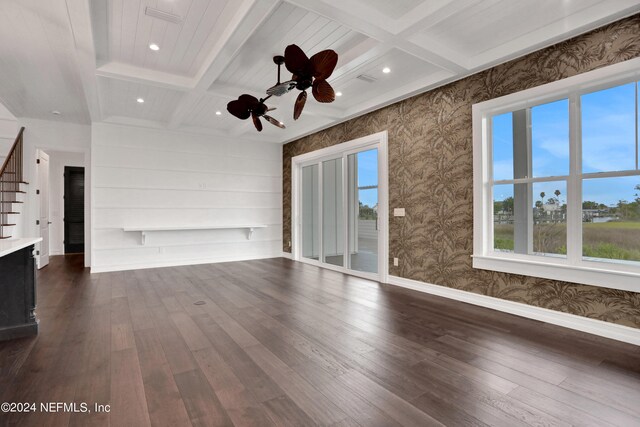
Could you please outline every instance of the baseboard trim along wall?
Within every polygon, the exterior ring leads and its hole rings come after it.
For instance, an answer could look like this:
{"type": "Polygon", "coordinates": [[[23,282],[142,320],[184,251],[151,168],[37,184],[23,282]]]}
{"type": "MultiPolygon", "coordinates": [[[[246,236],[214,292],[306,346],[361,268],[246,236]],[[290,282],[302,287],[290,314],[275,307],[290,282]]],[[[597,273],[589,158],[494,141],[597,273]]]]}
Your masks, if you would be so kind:
{"type": "Polygon", "coordinates": [[[640,329],[625,326],[543,308],[460,290],[399,277],[395,276],[389,276],[388,283],[397,286],[429,294],[435,295],[524,317],[596,335],[640,346],[640,329]]]}
{"type": "Polygon", "coordinates": [[[244,261],[264,259],[277,258],[280,254],[266,254],[262,256],[243,256],[221,257],[194,259],[181,260],[161,262],[151,263],[146,263],[119,265],[109,265],[105,266],[91,267],[91,274],[100,273],[122,271],[157,268],[187,266],[192,265],[211,264],[227,262],[244,261]]]}
{"type": "Polygon", "coordinates": [[[288,259],[293,259],[292,254],[293,253],[286,252],[282,252],[282,257],[288,259]]]}

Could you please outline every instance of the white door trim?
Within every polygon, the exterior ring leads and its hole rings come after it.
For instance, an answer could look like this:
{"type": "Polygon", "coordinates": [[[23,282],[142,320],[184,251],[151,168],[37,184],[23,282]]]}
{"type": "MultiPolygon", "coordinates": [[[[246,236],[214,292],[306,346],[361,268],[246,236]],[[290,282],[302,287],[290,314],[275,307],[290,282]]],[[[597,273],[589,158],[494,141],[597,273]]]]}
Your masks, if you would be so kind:
{"type": "MultiPolygon", "coordinates": [[[[388,283],[388,243],[389,239],[388,224],[388,135],[387,131],[384,131],[293,157],[291,170],[292,194],[291,210],[292,250],[292,259],[349,274],[379,281],[383,283],[388,283]],[[332,157],[335,158],[363,150],[367,148],[378,148],[378,207],[379,239],[378,274],[373,275],[369,273],[354,271],[346,267],[330,266],[326,264],[303,258],[301,254],[302,239],[301,226],[301,201],[299,195],[301,183],[301,170],[304,165],[321,161],[332,157]]],[[[346,181],[343,172],[343,183],[346,181]]]]}

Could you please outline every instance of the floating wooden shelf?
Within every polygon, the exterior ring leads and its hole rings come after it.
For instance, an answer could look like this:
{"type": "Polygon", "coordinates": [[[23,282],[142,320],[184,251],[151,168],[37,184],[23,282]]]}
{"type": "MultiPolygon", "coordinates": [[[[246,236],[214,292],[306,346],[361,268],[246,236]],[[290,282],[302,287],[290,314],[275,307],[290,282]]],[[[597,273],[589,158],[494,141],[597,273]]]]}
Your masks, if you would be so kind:
{"type": "Polygon", "coordinates": [[[148,232],[167,231],[178,231],[201,230],[237,229],[247,229],[247,239],[250,240],[255,229],[260,228],[265,228],[268,226],[260,223],[255,225],[214,225],[192,226],[165,226],[133,227],[124,227],[122,231],[129,232],[141,232],[141,244],[146,245],[146,235],[148,232]]]}

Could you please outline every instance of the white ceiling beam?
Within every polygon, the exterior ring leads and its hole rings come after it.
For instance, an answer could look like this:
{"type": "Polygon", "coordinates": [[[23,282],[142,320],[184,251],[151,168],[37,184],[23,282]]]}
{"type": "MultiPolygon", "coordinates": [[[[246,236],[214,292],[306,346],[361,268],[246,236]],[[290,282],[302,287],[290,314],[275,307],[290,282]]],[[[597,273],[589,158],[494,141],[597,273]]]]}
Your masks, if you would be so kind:
{"type": "Polygon", "coordinates": [[[159,71],[118,62],[108,62],[96,70],[96,75],[101,77],[143,84],[180,91],[188,91],[193,89],[197,82],[195,79],[179,75],[159,71]]]}
{"type": "Polygon", "coordinates": [[[85,99],[89,110],[89,114],[93,122],[102,120],[102,110],[99,96],[97,80],[95,73],[96,66],[94,42],[89,4],[87,0],[66,0],[66,6],[74,42],[75,46],[75,57],[78,68],[85,99]]]}
{"type": "Polygon", "coordinates": [[[246,42],[279,3],[279,0],[244,0],[242,4],[210,53],[203,67],[196,77],[197,82],[193,90],[183,97],[173,114],[169,122],[169,128],[176,128],[181,124],[201,97],[216,80],[246,42]]]}
{"type": "Polygon", "coordinates": [[[454,72],[462,73],[466,71],[465,67],[437,53],[416,45],[405,39],[388,31],[379,24],[377,25],[364,19],[358,14],[348,12],[343,8],[339,8],[324,1],[320,0],[287,0],[288,2],[328,18],[344,26],[399,49],[446,70],[454,72]]]}

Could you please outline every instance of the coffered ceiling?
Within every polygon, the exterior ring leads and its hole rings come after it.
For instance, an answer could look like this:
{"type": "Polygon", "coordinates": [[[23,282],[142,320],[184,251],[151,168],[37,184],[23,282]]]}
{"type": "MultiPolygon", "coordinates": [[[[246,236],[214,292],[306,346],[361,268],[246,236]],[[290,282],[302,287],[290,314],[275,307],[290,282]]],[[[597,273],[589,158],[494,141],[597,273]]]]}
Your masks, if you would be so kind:
{"type": "Polygon", "coordinates": [[[287,0],[18,0],[0,2],[0,101],[16,116],[83,123],[100,122],[120,123],[282,143],[446,83],[640,11],[636,0],[287,0]],[[328,48],[336,50],[341,58],[329,82],[342,94],[333,104],[319,104],[310,97],[301,119],[294,121],[292,117],[296,92],[268,100],[267,105],[278,108],[271,114],[286,124],[286,131],[267,125],[259,135],[249,121],[240,121],[227,113],[225,104],[244,92],[259,96],[276,81],[276,68],[271,58],[293,42],[310,54],[328,48]],[[61,115],[50,114],[56,109],[61,115]]]}

